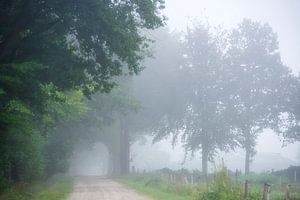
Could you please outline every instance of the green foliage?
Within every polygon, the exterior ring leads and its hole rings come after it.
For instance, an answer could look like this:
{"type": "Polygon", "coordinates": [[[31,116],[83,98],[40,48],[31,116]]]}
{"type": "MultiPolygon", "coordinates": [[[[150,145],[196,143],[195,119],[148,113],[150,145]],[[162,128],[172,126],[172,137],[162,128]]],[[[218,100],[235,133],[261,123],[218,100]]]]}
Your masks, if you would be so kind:
{"type": "Polygon", "coordinates": [[[229,66],[232,76],[229,77],[232,81],[231,87],[233,91],[231,93],[233,106],[233,121],[232,126],[236,128],[239,134],[238,141],[242,148],[246,149],[246,173],[249,173],[249,167],[251,158],[255,153],[256,136],[266,128],[276,128],[273,126],[276,122],[279,114],[282,100],[281,94],[282,88],[282,83],[290,74],[289,69],[282,63],[279,51],[277,35],[268,24],[264,24],[247,19],[245,19],[237,28],[233,29],[229,37],[230,43],[227,56],[231,64],[229,66]]]}
{"type": "Polygon", "coordinates": [[[60,123],[79,120],[83,113],[87,112],[87,107],[84,101],[83,102],[84,99],[82,91],[78,90],[74,90],[66,92],[62,92],[57,90],[53,85],[45,85],[44,89],[48,96],[48,98],[45,103],[45,114],[41,117],[43,117],[42,123],[47,126],[55,126],[58,122],[60,123]]]}
{"type": "Polygon", "coordinates": [[[230,129],[231,115],[231,109],[230,94],[228,91],[228,73],[226,63],[223,59],[221,46],[220,43],[226,39],[224,34],[221,39],[212,34],[212,29],[207,24],[199,24],[193,29],[189,29],[184,44],[184,52],[185,56],[183,70],[189,78],[186,84],[185,105],[186,106],[184,114],[181,120],[184,127],[179,131],[183,131],[182,138],[186,152],[195,152],[200,150],[202,155],[202,170],[204,175],[207,176],[207,163],[210,158],[213,158],[214,153],[218,150],[226,151],[237,146],[235,136],[230,129]]]}
{"type": "Polygon", "coordinates": [[[30,109],[23,104],[19,101],[10,101],[7,106],[4,112],[2,113],[1,118],[6,124],[5,134],[1,134],[0,138],[0,152],[2,156],[0,160],[0,166],[1,172],[0,176],[19,181],[29,181],[36,180],[42,177],[43,173],[44,164],[43,157],[43,145],[45,141],[44,139],[33,125],[33,119],[34,117],[30,109]]]}
{"type": "Polygon", "coordinates": [[[0,162],[0,179],[19,181],[29,181],[42,176],[45,167],[48,175],[66,169],[66,160],[69,155],[76,136],[81,136],[70,131],[66,131],[66,127],[79,119],[86,110],[83,95],[89,96],[97,91],[108,92],[115,84],[114,77],[124,74],[137,74],[141,69],[140,62],[148,46],[149,41],[140,33],[140,29],[152,29],[163,25],[164,18],[160,12],[164,5],[164,0],[130,1],[123,2],[93,0],[88,2],[69,0],[60,1],[24,0],[15,0],[11,1],[0,1],[0,19],[1,23],[0,36],[0,126],[1,133],[0,148],[1,157],[0,162]]]}
{"type": "Polygon", "coordinates": [[[233,182],[229,176],[227,175],[226,170],[222,170],[222,171],[216,173],[215,176],[213,183],[209,186],[209,191],[202,193],[200,193],[199,198],[199,200],[215,200],[219,199],[230,200],[236,200],[241,199],[242,195],[242,193],[239,187],[233,183],[233,182]]]}
{"type": "Polygon", "coordinates": [[[0,200],[65,200],[69,194],[70,193],[72,192],[73,188],[73,180],[70,178],[65,177],[61,177],[51,181],[52,182],[41,182],[28,185],[24,184],[21,184],[12,186],[1,192],[0,196],[0,200]]]}
{"type": "Polygon", "coordinates": [[[84,101],[83,93],[80,91],[72,91],[65,93],[55,91],[55,96],[59,99],[48,99],[46,106],[47,113],[43,117],[44,130],[48,131],[47,132],[47,142],[44,148],[44,153],[46,165],[46,174],[49,176],[58,173],[66,172],[69,166],[68,160],[71,155],[73,147],[78,139],[80,139],[80,135],[79,135],[73,130],[68,129],[69,126],[76,126],[76,124],[80,122],[81,119],[88,109],[84,101]]]}
{"type": "Polygon", "coordinates": [[[279,120],[275,122],[276,131],[282,135],[285,139],[287,142],[291,142],[298,141],[300,140],[300,74],[296,77],[292,75],[288,77],[283,81],[282,80],[281,99],[282,97],[281,105],[282,111],[281,109],[281,114],[282,114],[279,118],[279,120]]]}
{"type": "MultiPolygon", "coordinates": [[[[51,2],[39,0],[32,1],[20,0],[13,0],[8,3],[4,1],[0,1],[0,19],[2,22],[0,32],[1,39],[0,44],[0,64],[8,65],[12,62],[19,63],[23,63],[32,60],[47,66],[39,74],[35,74],[36,81],[47,84],[52,83],[61,89],[71,89],[75,86],[83,89],[87,95],[96,90],[109,91],[114,84],[112,78],[126,72],[125,65],[129,73],[138,73],[140,69],[139,61],[143,58],[142,52],[146,50],[148,41],[140,32],[140,29],[153,29],[163,25],[164,18],[160,12],[164,7],[164,0],[128,1],[124,2],[104,1],[93,0],[88,2],[69,0],[60,1],[56,0],[51,2]]],[[[5,77],[10,78],[6,73],[0,73],[5,77]]]]}
{"type": "Polygon", "coordinates": [[[236,28],[229,30],[223,30],[218,27],[214,29],[206,24],[197,24],[192,28],[188,30],[181,44],[172,39],[172,35],[165,36],[165,32],[160,33],[159,37],[163,38],[156,50],[158,59],[150,60],[147,64],[153,68],[148,69],[142,77],[148,81],[141,79],[140,84],[150,82],[146,89],[137,87],[145,97],[141,98],[145,105],[147,113],[144,115],[152,120],[155,127],[150,132],[155,134],[155,142],[169,136],[173,137],[173,145],[180,140],[187,153],[193,154],[199,151],[202,155],[202,169],[206,175],[207,160],[212,160],[216,151],[227,151],[238,146],[246,149],[246,173],[248,173],[251,159],[255,153],[256,136],[266,128],[276,129],[283,110],[287,112],[294,111],[289,119],[283,119],[281,128],[285,129],[284,122],[290,121],[290,138],[297,138],[299,132],[296,115],[299,105],[299,86],[299,82],[282,62],[279,50],[277,36],[269,25],[245,19],[236,28]],[[143,91],[149,91],[149,94],[142,93],[143,91]],[[169,51],[168,44],[172,47],[169,51]],[[156,65],[160,70],[155,70],[156,65]],[[284,107],[284,101],[288,106],[284,107]]]}
{"type": "Polygon", "coordinates": [[[47,99],[44,110],[46,114],[35,113],[33,108],[18,100],[12,100],[8,102],[6,106],[2,108],[2,112],[0,116],[1,125],[4,127],[5,134],[1,134],[0,149],[1,156],[0,163],[1,172],[0,177],[5,182],[4,177],[9,180],[18,181],[30,181],[37,180],[45,176],[44,169],[48,169],[53,166],[52,173],[53,172],[61,172],[62,167],[53,167],[55,165],[60,165],[60,162],[55,162],[57,157],[53,156],[54,160],[49,159],[49,154],[54,153],[47,150],[50,145],[59,157],[61,159],[67,160],[69,154],[63,153],[66,151],[71,151],[71,145],[67,146],[68,142],[71,142],[70,138],[65,137],[63,142],[58,134],[53,134],[58,122],[64,123],[62,122],[71,121],[77,119],[86,111],[86,107],[82,101],[83,95],[80,91],[69,92],[65,94],[56,90],[53,86],[40,86],[41,94],[47,99]],[[55,141],[59,141],[57,143],[53,142],[55,137],[56,137],[55,141]],[[59,152],[59,149],[64,151],[59,152]]]}
{"type": "MultiPolygon", "coordinates": [[[[243,192],[240,186],[241,185],[236,185],[233,180],[229,177],[225,169],[215,173],[214,181],[208,186],[208,191],[202,192],[204,191],[199,192],[196,199],[199,200],[220,200],[218,199],[227,200],[240,200],[244,199],[243,196],[243,192]]],[[[257,200],[261,199],[261,194],[255,192],[251,192],[248,197],[247,199],[250,200],[257,200]]]]}
{"type": "MultiPolygon", "coordinates": [[[[166,177],[162,174],[151,173],[137,174],[133,174],[126,176],[119,177],[116,179],[125,185],[156,199],[183,199],[206,200],[245,200],[244,193],[244,177],[236,183],[227,173],[227,171],[224,167],[221,171],[215,172],[212,182],[193,185],[189,184],[184,184],[178,181],[171,181],[162,177],[166,177]]],[[[249,189],[247,200],[258,200],[262,199],[262,189],[264,181],[270,181],[271,187],[270,199],[283,199],[285,190],[283,186],[279,186],[277,182],[279,178],[271,175],[263,174],[251,174],[246,177],[249,179],[248,191],[249,189]]],[[[291,190],[291,194],[292,198],[299,198],[299,185],[294,185],[291,190]]],[[[163,171],[170,173],[165,170],[160,170],[160,173],[163,171]]],[[[285,177],[281,180],[284,181],[285,177]]]]}

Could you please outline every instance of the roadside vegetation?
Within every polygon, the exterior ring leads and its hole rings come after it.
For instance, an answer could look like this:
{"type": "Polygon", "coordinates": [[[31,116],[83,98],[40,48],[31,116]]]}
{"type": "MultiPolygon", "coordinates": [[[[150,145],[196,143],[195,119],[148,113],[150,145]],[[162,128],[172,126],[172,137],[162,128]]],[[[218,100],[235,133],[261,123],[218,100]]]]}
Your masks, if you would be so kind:
{"type": "Polygon", "coordinates": [[[144,174],[137,174],[125,175],[115,179],[124,185],[150,197],[156,200],[192,200],[194,192],[196,192],[195,188],[191,185],[187,185],[176,181],[171,181],[167,179],[162,177],[156,173],[148,173],[144,174]]]}
{"type": "Polygon", "coordinates": [[[28,184],[22,184],[22,183],[11,185],[7,185],[9,186],[5,189],[4,189],[0,196],[0,200],[65,200],[70,193],[72,192],[73,188],[73,179],[69,177],[56,177],[58,178],[53,178],[49,180],[46,182],[39,182],[28,184]]]}
{"type": "MultiPolygon", "coordinates": [[[[188,182],[184,182],[182,178],[179,178],[178,173],[180,171],[174,171],[175,176],[170,176],[170,174],[162,173],[162,171],[166,172],[165,169],[150,173],[134,174],[124,176],[116,178],[120,183],[141,193],[153,198],[155,200],[172,200],[170,199],[181,200],[240,200],[244,199],[251,200],[259,200],[263,198],[263,189],[264,183],[268,183],[271,187],[270,192],[270,200],[281,200],[285,199],[286,184],[291,183],[288,177],[279,176],[269,173],[254,174],[254,173],[244,176],[239,176],[238,178],[234,176],[224,168],[221,170],[209,175],[207,182],[202,181],[198,181],[191,183],[190,179],[184,179],[188,182]],[[246,196],[245,194],[245,181],[248,180],[248,191],[246,196]]],[[[300,186],[298,182],[290,185],[290,197],[293,199],[300,199],[300,186]]],[[[187,170],[179,170],[187,172],[187,170]]],[[[187,177],[185,172],[184,177],[187,177]]]]}

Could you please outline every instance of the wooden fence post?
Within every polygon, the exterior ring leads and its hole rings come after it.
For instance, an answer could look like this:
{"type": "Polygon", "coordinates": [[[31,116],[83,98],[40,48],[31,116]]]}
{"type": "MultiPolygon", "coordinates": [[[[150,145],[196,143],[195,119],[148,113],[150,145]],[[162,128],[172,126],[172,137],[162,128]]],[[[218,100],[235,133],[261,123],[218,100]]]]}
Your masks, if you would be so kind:
{"type": "Polygon", "coordinates": [[[270,187],[272,186],[267,183],[264,183],[263,196],[263,200],[269,200],[270,198],[270,187]]]}
{"type": "Polygon", "coordinates": [[[235,178],[236,186],[238,183],[238,178],[239,174],[238,169],[236,169],[235,174],[235,178]]]}
{"type": "Polygon", "coordinates": [[[291,185],[287,184],[285,190],[285,200],[290,200],[290,186],[291,185]]]}
{"type": "Polygon", "coordinates": [[[248,197],[248,188],[249,184],[248,180],[245,180],[244,193],[244,199],[247,199],[248,197]]]}

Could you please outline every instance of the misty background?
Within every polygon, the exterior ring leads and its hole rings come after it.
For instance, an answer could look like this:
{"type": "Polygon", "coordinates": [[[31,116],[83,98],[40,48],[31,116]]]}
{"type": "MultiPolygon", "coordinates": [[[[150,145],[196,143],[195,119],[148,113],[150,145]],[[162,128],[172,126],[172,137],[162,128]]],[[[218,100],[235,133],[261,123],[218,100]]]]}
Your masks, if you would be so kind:
{"type": "MultiPolygon", "coordinates": [[[[171,31],[186,32],[187,28],[193,26],[193,22],[204,20],[209,22],[209,24],[215,26],[234,27],[245,18],[256,20],[265,23],[269,23],[274,30],[278,35],[280,53],[285,64],[290,67],[295,74],[300,73],[300,58],[299,54],[300,50],[300,28],[299,23],[300,15],[299,10],[300,6],[300,2],[296,0],[287,1],[275,0],[267,0],[263,1],[257,0],[250,0],[240,1],[234,0],[222,1],[212,0],[208,1],[202,0],[189,0],[185,1],[177,0],[167,0],[165,13],[168,18],[167,25],[171,31]]],[[[258,136],[256,148],[257,153],[254,157],[251,166],[252,170],[256,172],[263,172],[287,168],[291,165],[298,165],[300,156],[300,142],[296,142],[287,145],[284,141],[284,139],[276,134],[271,130],[266,130],[258,136]]],[[[179,145],[172,147],[170,140],[161,141],[155,144],[151,144],[151,138],[147,138],[149,142],[143,143],[137,142],[132,148],[134,153],[133,164],[138,168],[151,170],[158,169],[162,166],[168,167],[174,169],[186,168],[191,169],[197,169],[201,164],[201,156],[195,156],[191,162],[188,158],[186,163],[182,164],[184,157],[184,149],[179,145]],[[145,157],[150,151],[154,151],[150,157],[145,157]]],[[[241,149],[237,149],[228,153],[222,153],[215,158],[215,165],[219,166],[223,158],[225,165],[232,170],[239,169],[243,170],[244,160],[244,153],[241,149]]],[[[210,170],[214,171],[214,164],[211,164],[210,170]]],[[[143,73],[147,73],[147,69],[143,73]]]]}
{"type": "MultiPolygon", "coordinates": [[[[300,73],[300,59],[299,55],[300,49],[300,28],[299,23],[300,13],[298,12],[300,7],[300,2],[296,0],[290,0],[289,2],[278,0],[265,0],[267,1],[251,0],[240,1],[234,0],[222,1],[212,0],[208,1],[204,0],[166,0],[166,9],[163,11],[167,18],[166,25],[164,29],[176,35],[184,35],[188,28],[192,28],[198,21],[206,21],[209,25],[217,27],[220,26],[226,29],[234,28],[245,18],[269,24],[278,35],[280,53],[284,64],[290,67],[294,74],[300,73]]],[[[197,154],[193,157],[189,157],[185,160],[185,151],[180,142],[173,146],[171,138],[153,143],[153,136],[139,136],[131,146],[131,158],[130,165],[141,171],[145,170],[149,171],[159,169],[166,167],[174,170],[184,168],[192,170],[197,169],[201,169],[201,155],[197,154]]],[[[287,143],[282,136],[278,135],[268,128],[258,135],[255,148],[256,152],[251,163],[251,171],[258,172],[269,172],[273,170],[278,170],[286,168],[292,165],[300,165],[300,142],[287,143]]],[[[91,148],[82,152],[76,150],[72,159],[70,173],[75,174],[94,175],[98,173],[104,175],[108,172],[109,162],[107,150],[100,154],[103,150],[100,143],[91,148]]],[[[210,172],[214,171],[223,162],[229,169],[234,170],[238,169],[244,171],[244,160],[245,152],[240,147],[227,153],[219,152],[212,162],[210,162],[209,167],[210,172]]],[[[133,88],[137,88],[143,91],[143,82],[152,81],[147,78],[147,73],[151,72],[151,63],[138,76],[133,78],[133,88]]],[[[163,36],[149,30],[145,33],[157,42],[164,40],[163,36]]],[[[157,59],[156,54],[161,52],[155,46],[151,48],[154,57],[145,59],[146,64],[153,59],[157,59]]],[[[163,48],[171,48],[167,42],[163,48]]]]}
{"type": "Polygon", "coordinates": [[[252,172],[268,172],[287,168],[293,165],[300,165],[300,37],[299,15],[300,2],[295,0],[284,1],[234,0],[223,1],[211,0],[103,1],[95,0],[87,1],[27,1],[22,0],[0,4],[2,24],[0,31],[0,127],[4,134],[1,139],[0,180],[16,182],[40,180],[61,173],[77,176],[98,176],[122,175],[137,171],[150,171],[163,168],[196,170],[206,179],[210,173],[223,164],[233,171],[237,169],[248,174],[252,172]]]}

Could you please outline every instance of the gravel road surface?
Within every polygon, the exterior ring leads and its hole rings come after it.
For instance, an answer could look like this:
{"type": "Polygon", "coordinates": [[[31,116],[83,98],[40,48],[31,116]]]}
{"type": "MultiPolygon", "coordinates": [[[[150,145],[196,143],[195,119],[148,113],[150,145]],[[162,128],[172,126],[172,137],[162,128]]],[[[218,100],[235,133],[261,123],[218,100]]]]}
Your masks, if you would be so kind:
{"type": "Polygon", "coordinates": [[[69,200],[152,200],[139,194],[132,190],[126,188],[120,184],[112,180],[99,177],[79,177],[75,179],[74,191],[73,192],[68,199],[69,200]]]}

